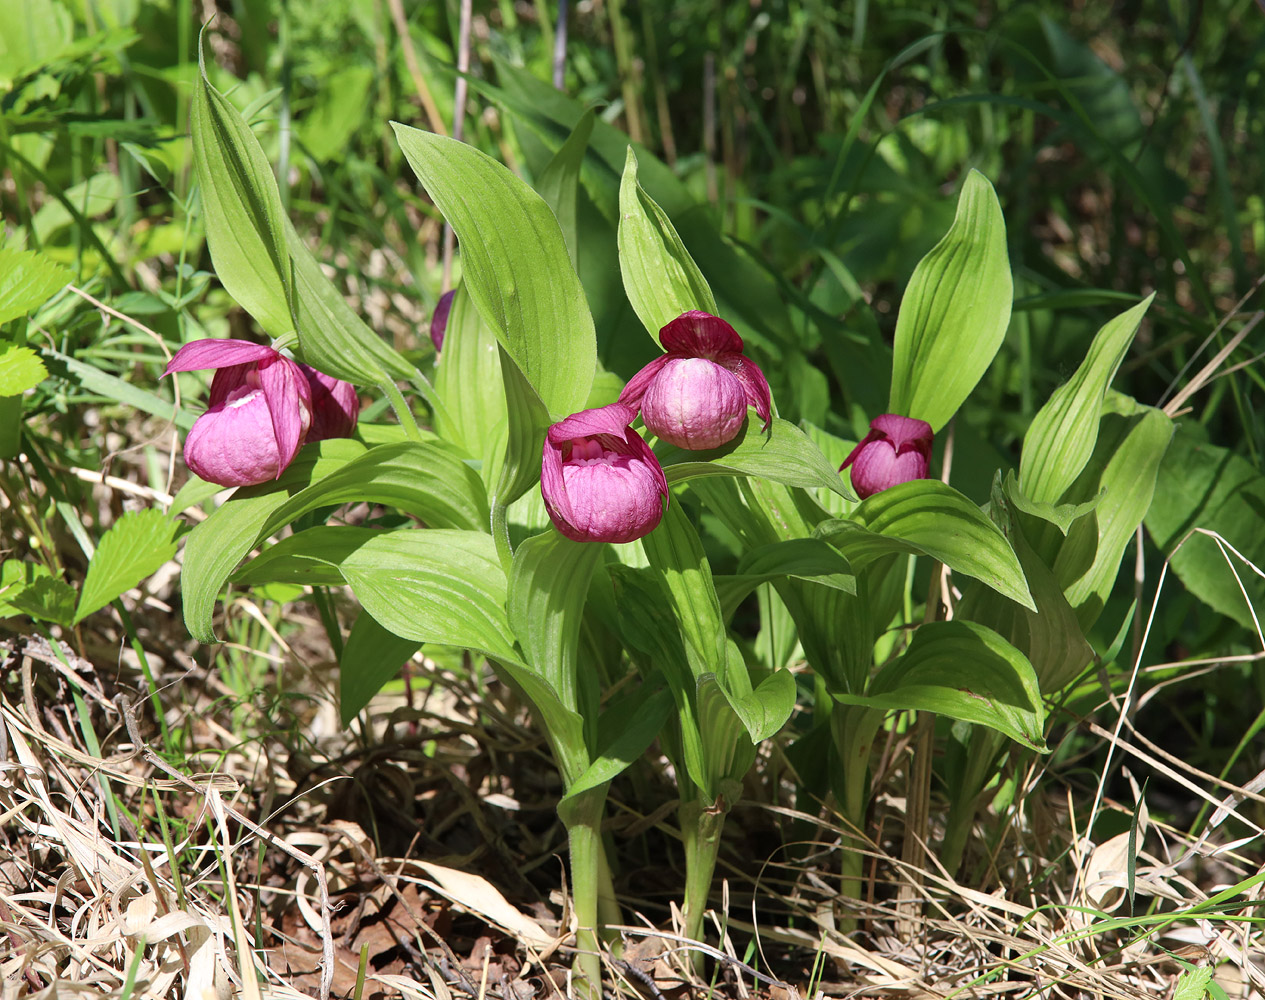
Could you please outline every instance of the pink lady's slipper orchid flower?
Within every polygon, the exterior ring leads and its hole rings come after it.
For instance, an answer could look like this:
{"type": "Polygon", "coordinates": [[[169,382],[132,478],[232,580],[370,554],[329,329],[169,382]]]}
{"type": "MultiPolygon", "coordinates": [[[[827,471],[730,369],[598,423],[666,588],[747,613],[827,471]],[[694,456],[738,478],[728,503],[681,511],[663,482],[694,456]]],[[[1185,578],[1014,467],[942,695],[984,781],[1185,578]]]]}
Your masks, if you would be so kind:
{"type": "Polygon", "coordinates": [[[555,526],[565,536],[579,542],[628,542],[645,536],[659,524],[668,494],[666,478],[654,454],[630,425],[637,413],[634,407],[617,403],[576,413],[549,428],[542,454],[541,489],[546,508],[555,526]]]}
{"type": "Polygon", "coordinates": [[[766,431],[772,419],[769,383],[760,368],[743,355],[743,340],[728,322],[701,311],[688,311],[661,328],[660,340],[667,353],[648,364],[627,383],[618,401],[640,409],[646,427],[664,441],[692,451],[718,447],[734,439],[741,427],[749,405],[755,407],[766,431]]]}
{"type": "Polygon", "coordinates": [[[840,471],[851,465],[851,482],[859,497],[864,499],[890,487],[915,479],[928,478],[933,438],[932,428],[927,422],[894,414],[883,414],[871,421],[869,434],[859,442],[840,467],[840,471]]]}
{"type": "Polygon", "coordinates": [[[305,440],[308,443],[334,438],[352,436],[356,427],[360,404],[355,388],[350,384],[319,371],[303,363],[298,363],[299,368],[307,379],[311,396],[311,407],[312,421],[305,440]]]}
{"type": "Polygon", "coordinates": [[[455,290],[449,290],[441,296],[432,315],[429,332],[436,351],[440,351],[442,347],[455,290]]]}
{"type": "Polygon", "coordinates": [[[208,410],[198,418],[185,440],[184,453],[187,466],[202,479],[227,487],[259,484],[279,477],[304,442],[312,422],[312,394],[308,379],[299,365],[270,347],[232,339],[208,339],[184,345],[170,361],[163,375],[182,371],[217,369],[211,385],[208,410]]]}

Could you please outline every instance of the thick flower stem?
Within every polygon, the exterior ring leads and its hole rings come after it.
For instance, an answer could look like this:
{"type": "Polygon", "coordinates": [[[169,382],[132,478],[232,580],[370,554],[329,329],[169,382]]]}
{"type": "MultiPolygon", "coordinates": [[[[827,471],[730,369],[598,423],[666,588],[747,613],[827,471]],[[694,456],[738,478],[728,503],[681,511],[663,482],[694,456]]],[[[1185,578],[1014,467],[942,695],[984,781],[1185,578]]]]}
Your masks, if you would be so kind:
{"type": "Polygon", "coordinates": [[[597,1000],[601,995],[601,949],[598,935],[599,919],[599,893],[602,882],[601,871],[604,860],[600,829],[601,817],[605,797],[604,788],[601,795],[584,796],[563,820],[567,822],[571,864],[571,887],[572,903],[577,923],[575,971],[579,996],[597,1000]]]}
{"type": "MultiPolygon", "coordinates": [[[[679,812],[686,861],[686,880],[683,909],[686,937],[695,941],[703,941],[705,912],[717,860],[723,828],[728,809],[722,799],[710,808],[697,799],[682,803],[679,812]]],[[[691,951],[690,961],[695,973],[702,975],[705,957],[702,951],[691,951]]]]}
{"type": "Polygon", "coordinates": [[[977,727],[972,733],[968,746],[966,766],[959,786],[951,797],[950,806],[946,821],[946,829],[940,852],[940,861],[950,875],[956,876],[961,865],[967,840],[976,816],[983,791],[996,771],[996,762],[1005,737],[993,730],[977,727]]]}

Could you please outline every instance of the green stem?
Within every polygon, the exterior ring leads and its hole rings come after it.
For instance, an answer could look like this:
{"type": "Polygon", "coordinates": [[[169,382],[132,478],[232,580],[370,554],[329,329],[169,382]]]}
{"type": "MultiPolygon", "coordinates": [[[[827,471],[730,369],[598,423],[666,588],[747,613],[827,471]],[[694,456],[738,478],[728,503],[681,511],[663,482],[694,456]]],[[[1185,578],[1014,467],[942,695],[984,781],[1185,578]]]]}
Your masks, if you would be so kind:
{"type": "Polygon", "coordinates": [[[380,386],[386,395],[391,404],[396,416],[409,439],[416,442],[420,442],[422,438],[416,422],[404,397],[394,382],[384,381],[380,386]]]}
{"type": "Polygon", "coordinates": [[[1004,737],[994,730],[978,727],[972,733],[968,745],[968,757],[960,785],[952,796],[946,822],[946,830],[941,846],[940,856],[941,862],[950,875],[956,875],[960,868],[967,840],[977,812],[980,798],[990,779],[996,771],[996,762],[1004,737]]]}
{"type": "MultiPolygon", "coordinates": [[[[846,832],[842,838],[840,868],[840,903],[846,907],[861,900],[865,855],[862,850],[864,842],[863,833],[866,817],[866,777],[874,738],[883,718],[883,712],[835,705],[831,715],[831,729],[842,771],[841,780],[835,784],[835,794],[840,806],[846,832]]],[[[858,926],[853,904],[850,913],[837,919],[837,928],[843,934],[851,933],[858,926]]]]}
{"type": "Polygon", "coordinates": [[[601,997],[601,952],[598,934],[601,873],[604,857],[600,831],[601,813],[605,797],[604,790],[600,796],[583,796],[584,803],[572,811],[567,827],[571,862],[571,896],[577,923],[575,972],[580,995],[596,1000],[601,997]],[[597,809],[591,808],[591,800],[597,801],[597,809]]]}
{"type": "MultiPolygon", "coordinates": [[[[701,942],[704,935],[704,919],[720,846],[722,832],[728,809],[722,796],[711,808],[696,800],[682,802],[679,813],[686,858],[686,879],[683,908],[686,938],[701,942]]],[[[705,955],[700,951],[692,951],[690,961],[696,973],[702,974],[705,955]]]]}

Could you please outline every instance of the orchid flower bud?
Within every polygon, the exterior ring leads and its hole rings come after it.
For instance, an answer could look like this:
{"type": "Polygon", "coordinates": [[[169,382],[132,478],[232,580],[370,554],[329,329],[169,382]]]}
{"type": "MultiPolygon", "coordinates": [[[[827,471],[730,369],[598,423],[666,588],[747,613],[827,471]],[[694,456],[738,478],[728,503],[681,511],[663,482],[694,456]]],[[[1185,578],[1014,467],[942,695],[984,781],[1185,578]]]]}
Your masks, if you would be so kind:
{"type": "Polygon", "coordinates": [[[890,487],[909,481],[928,477],[934,432],[927,422],[894,414],[883,414],[871,421],[869,434],[859,442],[840,467],[840,471],[851,465],[851,482],[859,497],[864,499],[890,487]]]}
{"type": "Polygon", "coordinates": [[[703,450],[718,447],[730,441],[739,433],[749,405],[755,407],[766,431],[771,421],[771,400],[768,382],[760,368],[744,356],[742,339],[727,321],[695,309],[681,315],[660,329],[660,340],[667,353],[649,363],[626,384],[618,402],[640,408],[645,426],[661,439],[684,449],[703,450]]]}
{"type": "Polygon", "coordinates": [[[184,453],[188,467],[202,479],[227,487],[253,485],[278,478],[304,442],[312,421],[311,388],[300,366],[272,348],[238,340],[207,339],[185,345],[171,360],[163,374],[203,369],[218,369],[211,385],[207,411],[198,418],[185,440],[184,453]]]}
{"type": "Polygon", "coordinates": [[[455,290],[449,290],[441,296],[432,315],[429,331],[431,339],[437,353],[441,350],[444,339],[455,290]]]}
{"type": "Polygon", "coordinates": [[[308,443],[334,438],[351,436],[355,431],[360,405],[355,388],[350,384],[319,371],[303,363],[299,363],[298,367],[307,379],[311,395],[312,421],[306,439],[308,443]]]}
{"type": "Polygon", "coordinates": [[[576,413],[549,428],[542,452],[541,492],[551,520],[564,536],[580,542],[628,542],[645,536],[659,524],[668,494],[666,478],[654,454],[630,425],[636,415],[635,408],[617,403],[576,413]]]}

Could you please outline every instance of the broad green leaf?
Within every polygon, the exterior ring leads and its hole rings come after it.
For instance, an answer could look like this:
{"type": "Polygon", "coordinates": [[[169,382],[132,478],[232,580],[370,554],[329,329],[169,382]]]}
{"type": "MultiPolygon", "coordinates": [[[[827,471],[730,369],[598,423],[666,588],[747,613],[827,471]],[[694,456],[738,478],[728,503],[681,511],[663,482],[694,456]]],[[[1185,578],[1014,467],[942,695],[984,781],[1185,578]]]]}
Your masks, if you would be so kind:
{"type": "Polygon", "coordinates": [[[1174,987],[1173,1000],[1204,1000],[1209,994],[1209,985],[1216,970],[1211,967],[1191,967],[1183,969],[1174,987]]]}
{"type": "Polygon", "coordinates": [[[659,526],[640,541],[651,566],[659,575],[671,597],[670,607],[684,637],[692,668],[696,676],[704,672],[712,672],[725,679],[728,653],[726,633],[710,568],[697,532],[679,503],[669,505],[659,526]]]}
{"type": "Polygon", "coordinates": [[[1091,459],[1063,499],[1071,503],[1083,502],[1107,490],[1093,515],[1080,519],[1072,526],[1051,567],[1084,631],[1097,620],[1119,573],[1123,554],[1150,507],[1161,462],[1173,434],[1173,423],[1161,411],[1140,405],[1124,395],[1108,393],[1100,430],[1091,459]]]}
{"type": "Polygon", "coordinates": [[[593,324],[582,286],[572,266],[556,217],[537,193],[498,162],[465,143],[392,122],[399,143],[418,178],[454,230],[460,242],[464,284],[479,311],[556,420],[582,409],[596,370],[596,343],[593,324]]]}
{"type": "Polygon", "coordinates": [[[760,546],[745,553],[740,561],[735,576],[717,576],[714,581],[721,604],[723,620],[729,621],[743,599],[762,583],[791,578],[810,581],[851,594],[856,594],[857,582],[846,559],[835,549],[822,540],[813,538],[795,538],[760,546]]]}
{"type": "Polygon", "coordinates": [[[339,568],[366,611],[384,627],[404,639],[477,649],[497,658],[516,660],[513,636],[505,613],[506,579],[490,535],[479,532],[441,529],[404,529],[377,534],[343,558],[339,568]]]}
{"type": "Polygon", "coordinates": [[[347,727],[357,714],[364,708],[383,686],[398,674],[402,665],[408,661],[421,645],[419,641],[398,636],[383,627],[367,612],[361,611],[349,634],[339,661],[339,711],[342,724],[347,727]]]}
{"type": "MultiPolygon", "coordinates": [[[[788,720],[795,707],[797,689],[793,673],[786,670],[776,670],[763,679],[755,689],[739,697],[725,692],[730,704],[742,722],[751,741],[757,743],[776,734],[788,720]]],[[[746,667],[731,663],[730,672],[736,673],[746,667]]]]}
{"type": "Polygon", "coordinates": [[[624,771],[646,751],[668,719],[673,709],[673,695],[667,688],[650,689],[642,684],[630,696],[614,701],[603,713],[596,728],[604,737],[592,762],[579,778],[570,784],[559,806],[576,796],[608,782],[624,771]]]}
{"type": "Polygon", "coordinates": [[[375,70],[369,65],[352,63],[344,66],[322,81],[314,105],[297,122],[295,130],[298,140],[315,160],[323,163],[345,155],[348,145],[363,119],[370,88],[374,84],[375,70]]]}
{"type": "Polygon", "coordinates": [[[574,711],[578,707],[577,666],[578,637],[591,578],[604,553],[605,545],[572,541],[556,531],[549,531],[525,540],[515,551],[509,581],[507,604],[508,619],[528,664],[550,684],[563,704],[574,711]]]}
{"type": "Polygon", "coordinates": [[[1035,673],[1023,654],[991,629],[973,622],[956,620],[930,622],[917,629],[905,654],[879,671],[863,696],[833,692],[835,699],[843,703],[878,708],[927,711],[993,728],[1037,751],[1044,752],[1044,707],[1035,673]]]}
{"type": "Polygon", "coordinates": [[[742,718],[735,709],[732,699],[714,674],[709,672],[698,676],[695,699],[698,713],[698,729],[702,743],[706,782],[699,783],[708,798],[714,799],[729,781],[742,778],[755,760],[755,745],[742,718]]]}
{"type": "Polygon", "coordinates": [[[295,584],[305,586],[341,586],[344,582],[340,568],[341,562],[361,545],[381,532],[372,528],[340,525],[318,525],[295,533],[263,548],[260,554],[246,562],[231,578],[233,583],[251,587],[275,583],[295,584]]]}
{"type": "Polygon", "coordinates": [[[55,0],[31,0],[23,3],[0,4],[0,91],[7,91],[14,81],[60,58],[71,46],[74,33],[74,17],[65,5],[55,0]]]}
{"type": "Polygon", "coordinates": [[[103,607],[152,574],[175,556],[177,545],[176,538],[182,526],[156,509],[125,512],[101,538],[91,559],[80,594],[74,620],[76,624],[95,611],[103,607]]]}
{"type": "Polygon", "coordinates": [[[846,499],[853,499],[852,493],[843,483],[836,469],[798,427],[774,417],[768,435],[749,416],[738,436],[723,447],[702,451],[690,451],[659,441],[654,448],[670,484],[705,476],[749,476],[769,479],[790,486],[826,488],[846,499]]]}
{"type": "Polygon", "coordinates": [[[1057,504],[1089,460],[1097,437],[1102,404],[1107,390],[1134,337],[1136,330],[1154,297],[1153,293],[1137,305],[1108,322],[1096,335],[1084,360],[1070,380],[1058,388],[1034,418],[1024,438],[1019,479],[1024,495],[1038,503],[1057,504]]]}
{"type": "Polygon", "coordinates": [[[1019,561],[1005,537],[971,500],[952,488],[936,480],[922,479],[900,484],[869,497],[858,506],[851,521],[831,520],[818,525],[817,533],[841,551],[857,571],[883,555],[896,551],[913,552],[933,557],[956,571],[980,580],[999,593],[1032,610],[1033,602],[1019,561]]]}
{"type": "Polygon", "coordinates": [[[990,515],[1010,541],[1020,561],[1037,610],[1032,611],[982,586],[971,587],[956,608],[955,618],[971,620],[990,627],[1026,655],[1036,675],[1042,694],[1051,695],[1060,692],[1094,660],[1094,651],[1082,633],[1080,625],[1051,570],[1034,551],[1025,538],[1021,522],[1012,512],[1010,488],[1015,484],[1011,473],[1004,488],[996,481],[993,488],[990,515]]]}
{"type": "Polygon", "coordinates": [[[22,613],[10,603],[25,588],[41,578],[51,577],[51,572],[47,566],[41,563],[27,562],[13,557],[0,562],[0,619],[22,613]]]}
{"type": "MultiPolygon", "coordinates": [[[[435,391],[444,403],[444,410],[436,415],[435,427],[440,436],[464,448],[470,457],[483,458],[503,449],[506,435],[507,407],[502,385],[500,354],[495,336],[474,307],[463,287],[459,285],[453,299],[446,329],[443,348],[434,377],[435,391]]],[[[486,483],[494,471],[489,462],[482,472],[486,483]]]]}
{"type": "Polygon", "coordinates": [[[619,195],[618,248],[624,287],[630,303],[653,339],[658,342],[661,328],[686,311],[697,309],[716,315],[718,310],[708,283],[689,254],[668,217],[638,183],[637,157],[629,145],[619,195]]]}
{"type": "Polygon", "coordinates": [[[17,396],[39,384],[48,375],[47,370],[35,351],[27,347],[20,347],[10,343],[0,343],[0,396],[17,396]]]}
{"type": "Polygon", "coordinates": [[[984,374],[1004,338],[1012,307],[1013,287],[1007,253],[1004,218],[992,186],[982,174],[972,168],[961,191],[955,221],[944,237],[916,267],[902,299],[895,336],[892,382],[888,411],[927,421],[937,432],[947,423],[984,374]]]}
{"type": "Polygon", "coordinates": [[[0,247],[0,325],[40,307],[71,280],[70,271],[37,252],[0,247]]]}
{"type": "Polygon", "coordinates": [[[291,464],[274,483],[238,489],[231,498],[193,529],[186,540],[181,578],[184,619],[190,634],[200,642],[216,642],[211,616],[221,588],[241,559],[259,544],[259,534],[273,512],[313,482],[319,480],[364,452],[364,446],[349,439],[330,439],[302,449],[291,464]]]}
{"type": "Polygon", "coordinates": [[[283,212],[277,187],[264,153],[242,115],[207,79],[200,49],[200,75],[195,89],[191,133],[208,243],[217,274],[229,294],[253,316],[270,336],[278,337],[296,330],[302,359],[322,371],[357,384],[382,384],[399,378],[421,380],[416,369],[365,326],[328,279],[283,212]]]}
{"type": "Polygon", "coordinates": [[[9,598],[7,603],[19,613],[30,617],[37,621],[49,622],[69,628],[72,623],[75,609],[76,595],[74,588],[62,580],[48,576],[40,576],[9,598]]]}
{"type": "Polygon", "coordinates": [[[1170,559],[1174,571],[1192,594],[1222,614],[1230,616],[1249,630],[1255,627],[1240,581],[1258,615],[1265,606],[1265,582],[1207,535],[1191,532],[1195,527],[1215,532],[1257,567],[1265,567],[1265,480],[1250,462],[1234,452],[1205,442],[1196,429],[1181,425],[1159,469],[1154,499],[1144,522],[1155,543],[1170,559]],[[1173,550],[1186,537],[1180,549],[1173,550]]]}
{"type": "Polygon", "coordinates": [[[536,190],[555,214],[573,265],[578,270],[578,236],[576,220],[576,202],[580,172],[595,120],[595,110],[589,109],[580,119],[570,135],[537,180],[536,190]]]}
{"type": "Polygon", "coordinates": [[[1005,497],[1016,509],[1030,516],[1053,524],[1065,537],[1073,523],[1093,512],[1105,496],[1102,492],[1083,503],[1055,504],[1035,501],[1025,495],[1012,470],[1007,473],[1004,487],[1005,497]]]}

